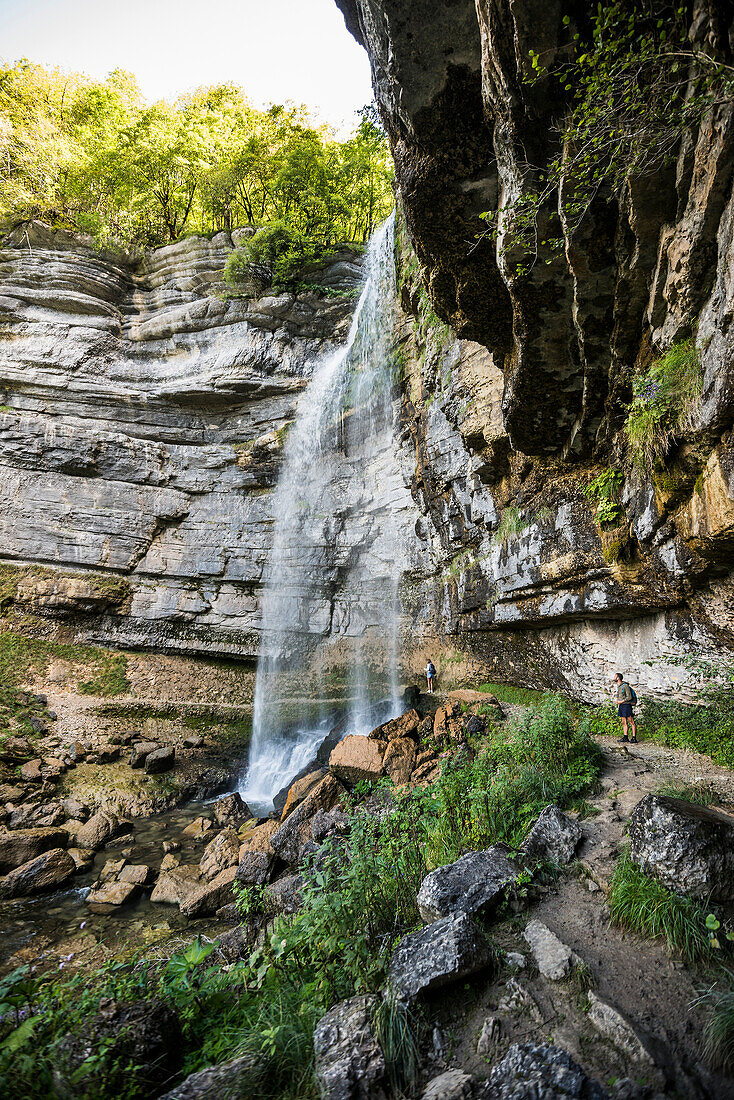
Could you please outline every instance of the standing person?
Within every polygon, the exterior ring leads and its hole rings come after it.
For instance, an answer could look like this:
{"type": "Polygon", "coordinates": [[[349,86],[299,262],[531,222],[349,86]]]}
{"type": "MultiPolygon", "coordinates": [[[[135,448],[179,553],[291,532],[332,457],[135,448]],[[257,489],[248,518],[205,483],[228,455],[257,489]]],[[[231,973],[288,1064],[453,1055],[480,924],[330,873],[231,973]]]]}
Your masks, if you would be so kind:
{"type": "Polygon", "coordinates": [[[616,686],[616,699],[618,706],[618,714],[621,719],[624,733],[620,740],[625,743],[637,744],[637,731],[633,713],[633,707],[637,700],[634,691],[624,679],[623,674],[615,673],[614,682],[616,686]],[[628,721],[632,734],[631,740],[628,736],[628,721]]]}
{"type": "Polygon", "coordinates": [[[428,693],[433,693],[433,687],[436,670],[430,658],[429,657],[425,670],[427,681],[427,687],[428,693]]]}

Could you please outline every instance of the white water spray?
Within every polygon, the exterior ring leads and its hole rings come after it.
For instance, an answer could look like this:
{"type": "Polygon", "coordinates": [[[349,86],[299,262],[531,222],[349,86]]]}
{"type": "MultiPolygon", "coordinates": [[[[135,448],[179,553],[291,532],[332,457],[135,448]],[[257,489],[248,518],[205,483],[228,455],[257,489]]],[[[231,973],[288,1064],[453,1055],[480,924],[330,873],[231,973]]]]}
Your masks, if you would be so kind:
{"type": "Polygon", "coordinates": [[[250,759],[240,792],[251,807],[264,812],[270,808],[274,794],[310,761],[329,730],[335,706],[327,677],[317,672],[319,646],[332,638],[349,639],[349,732],[365,732],[374,725],[375,690],[371,665],[379,648],[379,664],[389,672],[381,692],[388,695],[381,718],[398,714],[398,589],[401,555],[399,531],[388,504],[377,499],[386,451],[392,452],[394,371],[391,348],[396,297],[392,217],[371,239],[366,258],[366,276],[344,349],[320,359],[298,404],[296,417],[286,440],[281,476],[273,495],[274,539],[263,588],[261,647],[257,673],[250,759]]]}

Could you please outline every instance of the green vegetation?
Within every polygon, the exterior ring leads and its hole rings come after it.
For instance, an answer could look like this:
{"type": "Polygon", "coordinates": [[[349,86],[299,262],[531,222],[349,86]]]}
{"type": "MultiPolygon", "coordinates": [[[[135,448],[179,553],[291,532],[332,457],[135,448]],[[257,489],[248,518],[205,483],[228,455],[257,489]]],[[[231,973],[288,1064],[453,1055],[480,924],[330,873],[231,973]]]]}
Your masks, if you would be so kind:
{"type": "MultiPolygon", "coordinates": [[[[242,1100],[315,1097],[312,1073],[312,1032],[316,1021],[333,1003],[358,991],[382,988],[395,941],[421,924],[415,894],[427,870],[472,849],[501,840],[514,844],[521,840],[541,810],[551,801],[566,807],[579,805],[598,777],[599,754],[583,722],[578,724],[568,702],[548,696],[535,711],[507,729],[497,727],[473,744],[477,756],[459,751],[433,785],[406,792],[391,791],[396,811],[379,819],[353,808],[351,833],[305,872],[299,913],[276,919],[264,943],[247,959],[225,970],[209,958],[211,947],[197,942],[165,963],[137,958],[112,964],[94,974],[33,976],[24,966],[0,986],[0,1086],[30,1099],[50,1095],[53,1071],[60,1063],[63,1037],[96,1011],[103,996],[123,1001],[157,996],[177,1009],[184,1025],[185,1073],[246,1053],[253,1068],[242,1080],[242,1100]]],[[[416,1076],[416,1028],[421,1025],[398,1004],[388,1000],[376,1017],[397,1096],[416,1076]]],[[[142,1097],[146,1093],[119,1049],[113,1045],[96,1051],[82,1070],[85,1094],[101,1100],[142,1097]]],[[[263,891],[239,891],[239,907],[250,917],[262,903],[263,891]]]]}
{"type": "Polygon", "coordinates": [[[707,930],[707,909],[700,903],[689,897],[676,894],[655,879],[646,875],[635,864],[626,853],[618,862],[612,879],[608,900],[612,922],[650,939],[664,939],[670,950],[679,951],[686,962],[693,963],[710,956],[712,948],[707,930]]]}
{"type": "Polygon", "coordinates": [[[510,538],[519,534],[530,525],[530,520],[523,519],[523,515],[522,510],[517,507],[509,506],[503,510],[501,518],[493,536],[493,542],[505,546],[510,538]]]}
{"type": "Polygon", "coordinates": [[[509,684],[488,682],[477,686],[477,690],[495,695],[499,702],[521,705],[532,706],[541,704],[546,697],[546,693],[537,690],[509,684]]]}
{"type": "Polygon", "coordinates": [[[684,783],[669,781],[660,785],[657,793],[703,806],[713,805],[719,802],[719,797],[714,789],[701,783],[684,783]]]}
{"type": "Polygon", "coordinates": [[[588,499],[596,504],[595,514],[597,521],[602,527],[615,525],[625,514],[619,502],[619,497],[623,482],[623,474],[619,471],[609,468],[600,474],[585,488],[584,492],[588,499]]]}
{"type": "Polygon", "coordinates": [[[675,344],[633,382],[633,400],[628,413],[625,429],[633,462],[641,468],[651,471],[655,464],[665,458],[672,442],[690,426],[691,417],[702,391],[703,377],[700,359],[694,338],[675,344]]]}
{"type": "Polygon", "coordinates": [[[339,142],[326,127],[313,124],[304,107],[274,105],[266,111],[256,110],[236,85],[204,87],[171,103],[145,103],[133,75],[117,69],[103,83],[23,61],[0,67],[0,222],[9,225],[31,217],[91,234],[98,245],[155,246],[193,232],[207,234],[241,225],[282,224],[288,228],[291,252],[298,257],[302,241],[323,252],[343,240],[365,240],[392,207],[391,164],[385,139],[373,108],[365,108],[354,135],[339,142]]]}
{"type": "Polygon", "coordinates": [[[6,707],[12,712],[15,708],[15,694],[19,686],[30,679],[34,673],[43,674],[51,659],[63,659],[79,665],[89,666],[92,676],[78,685],[82,693],[111,696],[125,692],[130,686],[125,674],[127,659],[124,654],[104,650],[91,646],[51,642],[44,639],[28,637],[10,630],[0,631],[0,712],[6,707]]]}
{"type": "MultiPolygon", "coordinates": [[[[704,1038],[704,1056],[711,1065],[727,1073],[731,1073],[734,1068],[734,989],[721,990],[713,986],[694,1002],[694,1006],[700,1006],[710,1009],[710,1016],[707,1022],[704,1038]]],[[[727,972],[730,986],[733,975],[727,972]]]]}

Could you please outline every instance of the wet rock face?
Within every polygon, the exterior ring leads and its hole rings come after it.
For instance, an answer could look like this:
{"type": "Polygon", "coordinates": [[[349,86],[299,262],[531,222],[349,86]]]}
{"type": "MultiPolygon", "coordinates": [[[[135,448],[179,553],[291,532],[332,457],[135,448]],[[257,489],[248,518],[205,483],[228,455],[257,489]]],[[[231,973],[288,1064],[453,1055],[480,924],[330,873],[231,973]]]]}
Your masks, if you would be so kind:
{"type": "Polygon", "coordinates": [[[734,825],[729,817],[713,810],[670,797],[650,794],[643,799],[634,810],[629,823],[630,857],[646,873],[654,876],[670,889],[696,897],[728,902],[734,899],[734,825]]]}

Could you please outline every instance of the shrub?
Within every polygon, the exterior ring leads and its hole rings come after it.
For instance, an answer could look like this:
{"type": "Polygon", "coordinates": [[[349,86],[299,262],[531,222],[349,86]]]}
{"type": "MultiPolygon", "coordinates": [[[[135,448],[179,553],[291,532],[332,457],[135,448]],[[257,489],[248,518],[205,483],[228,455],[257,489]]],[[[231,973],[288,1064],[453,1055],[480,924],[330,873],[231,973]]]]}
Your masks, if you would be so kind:
{"type": "Polygon", "coordinates": [[[306,237],[294,226],[281,219],[260,228],[244,244],[229,255],[225,267],[225,281],[235,289],[251,278],[254,274],[277,285],[289,286],[297,282],[301,270],[306,264],[323,261],[334,252],[324,243],[312,237],[306,237]]]}
{"type": "Polygon", "coordinates": [[[645,701],[643,712],[644,732],[654,741],[667,747],[687,749],[709,755],[716,763],[729,767],[734,766],[734,716],[728,711],[728,703],[720,701],[709,704],[686,704],[672,700],[650,700],[645,701]]]}
{"type": "Polygon", "coordinates": [[[691,425],[695,404],[702,391],[703,375],[699,356],[694,339],[690,338],[674,345],[643,374],[633,382],[633,400],[628,413],[625,428],[633,463],[650,471],[658,460],[664,459],[673,440],[684,433],[691,425]]]}
{"type": "Polygon", "coordinates": [[[619,496],[623,482],[623,475],[618,471],[610,468],[605,470],[583,490],[589,500],[596,503],[595,514],[597,520],[602,527],[614,525],[624,516],[624,512],[619,502],[619,496]]]}
{"type": "Polygon", "coordinates": [[[626,853],[619,859],[613,875],[608,900],[612,922],[650,939],[664,939],[669,949],[679,951],[686,962],[693,963],[710,955],[711,945],[706,929],[707,911],[701,903],[691,898],[673,892],[655,879],[644,874],[626,853]]]}

